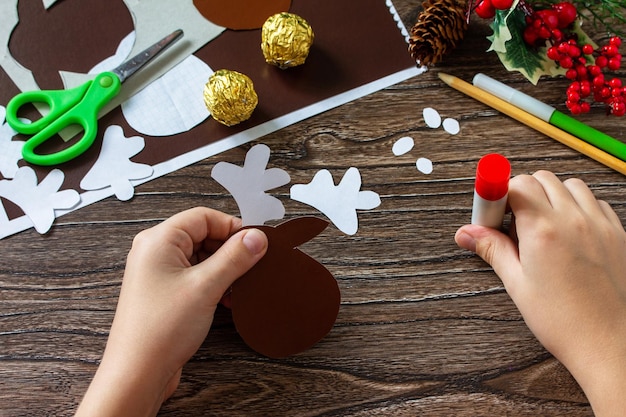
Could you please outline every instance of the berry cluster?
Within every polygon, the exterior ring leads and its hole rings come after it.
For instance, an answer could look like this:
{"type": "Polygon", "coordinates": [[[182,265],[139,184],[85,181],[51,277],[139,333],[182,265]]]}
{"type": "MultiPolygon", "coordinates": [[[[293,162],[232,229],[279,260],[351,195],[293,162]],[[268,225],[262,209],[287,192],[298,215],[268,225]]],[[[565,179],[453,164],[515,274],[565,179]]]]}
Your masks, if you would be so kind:
{"type": "Polygon", "coordinates": [[[526,27],[523,33],[523,38],[528,45],[535,46],[544,46],[546,41],[559,42],[563,40],[565,35],[564,31],[573,24],[577,17],[577,10],[573,4],[568,2],[562,2],[557,4],[553,4],[550,8],[531,12],[526,18],[526,27]]]}
{"type": "Polygon", "coordinates": [[[567,68],[566,77],[572,81],[567,90],[566,105],[572,114],[584,113],[590,111],[590,103],[586,99],[592,96],[594,101],[607,104],[608,113],[617,116],[622,116],[626,114],[626,89],[620,79],[615,77],[607,79],[603,71],[607,69],[614,71],[619,69],[621,65],[621,56],[618,51],[622,40],[618,37],[612,37],[607,45],[601,47],[596,50],[589,44],[585,44],[581,49],[574,40],[564,41],[549,48],[547,54],[549,58],[555,61],[563,68],[567,68]],[[595,56],[595,63],[588,64],[586,56],[595,56]]]}

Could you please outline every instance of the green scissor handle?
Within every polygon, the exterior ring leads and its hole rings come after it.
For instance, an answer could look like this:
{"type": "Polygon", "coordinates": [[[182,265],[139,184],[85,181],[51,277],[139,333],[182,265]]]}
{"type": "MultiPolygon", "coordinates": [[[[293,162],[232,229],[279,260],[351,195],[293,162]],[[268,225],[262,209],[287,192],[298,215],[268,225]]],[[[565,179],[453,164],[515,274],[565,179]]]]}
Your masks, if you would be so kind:
{"type": "Polygon", "coordinates": [[[67,90],[39,91],[24,92],[17,95],[7,104],[6,115],[7,123],[17,132],[25,134],[34,134],[24,145],[22,151],[23,158],[32,164],[49,166],[63,163],[75,158],[85,152],[93,143],[97,134],[98,113],[102,107],[119,93],[121,85],[118,76],[111,72],[104,72],[99,74],[93,79],[77,87],[67,90]],[[76,124],[81,126],[84,131],[80,139],[68,147],[57,152],[49,154],[39,154],[35,152],[36,148],[67,127],[76,124]],[[50,108],[49,113],[43,117],[32,123],[25,123],[20,120],[17,115],[19,108],[28,103],[46,103],[50,108]]]}

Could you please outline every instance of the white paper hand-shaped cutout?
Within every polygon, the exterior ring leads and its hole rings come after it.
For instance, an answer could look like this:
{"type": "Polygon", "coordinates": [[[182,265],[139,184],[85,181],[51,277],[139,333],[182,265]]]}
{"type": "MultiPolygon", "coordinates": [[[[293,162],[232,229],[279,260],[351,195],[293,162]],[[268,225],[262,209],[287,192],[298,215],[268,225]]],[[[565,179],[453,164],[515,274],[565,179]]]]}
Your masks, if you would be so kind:
{"type": "MultiPolygon", "coordinates": [[[[0,181],[0,195],[18,205],[31,220],[38,233],[46,233],[50,228],[56,216],[54,211],[58,209],[70,209],[80,202],[80,196],[77,191],[73,190],[58,191],[64,180],[64,173],[58,169],[52,170],[38,185],[36,174],[32,168],[25,166],[18,169],[14,179],[0,181]]],[[[8,219],[4,214],[2,220],[8,219]]]]}
{"type": "Polygon", "coordinates": [[[12,141],[13,136],[17,133],[5,122],[6,110],[4,106],[0,106],[0,172],[4,178],[13,178],[18,169],[18,162],[22,157],[21,153],[24,142],[22,141],[12,141]]]}
{"type": "Polygon", "coordinates": [[[358,220],[356,210],[368,210],[379,206],[381,202],[378,194],[372,191],[360,191],[361,185],[361,176],[357,168],[352,167],[347,170],[339,184],[335,187],[331,173],[327,170],[321,170],[316,173],[312,181],[308,184],[296,184],[291,187],[291,199],[310,205],[325,214],[335,225],[341,231],[349,235],[355,234],[358,229],[358,220]]]}
{"type": "Polygon", "coordinates": [[[117,198],[123,201],[129,200],[134,195],[134,187],[130,180],[144,179],[152,175],[153,170],[151,166],[130,161],[130,158],[139,153],[145,146],[144,138],[137,136],[125,138],[122,128],[116,125],[112,125],[107,128],[104,134],[102,148],[98,159],[90,170],[81,181],[80,187],[85,190],[96,190],[111,186],[117,198]]]}
{"type": "Polygon", "coordinates": [[[282,219],[286,211],[281,201],[276,198],[265,193],[265,191],[290,183],[290,175],[285,171],[278,168],[266,169],[270,154],[270,149],[265,145],[260,144],[252,147],[247,153],[243,167],[224,162],[217,163],[212,170],[211,175],[214,179],[230,192],[238,205],[241,215],[243,226],[256,225],[263,225],[266,220],[282,219]]]}

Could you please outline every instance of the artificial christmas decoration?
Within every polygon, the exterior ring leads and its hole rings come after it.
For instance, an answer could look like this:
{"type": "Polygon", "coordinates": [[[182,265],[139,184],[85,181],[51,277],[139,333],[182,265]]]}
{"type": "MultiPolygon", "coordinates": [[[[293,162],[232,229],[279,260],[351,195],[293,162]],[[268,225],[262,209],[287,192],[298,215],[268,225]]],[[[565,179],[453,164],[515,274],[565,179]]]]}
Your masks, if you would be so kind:
{"type": "Polygon", "coordinates": [[[423,5],[423,9],[411,31],[409,52],[419,65],[431,66],[437,63],[457,46],[467,30],[469,18],[473,11],[480,18],[492,20],[490,26],[494,33],[487,38],[492,42],[487,52],[495,52],[506,69],[510,71],[518,71],[535,85],[542,76],[564,76],[572,81],[567,90],[566,107],[574,114],[588,112],[593,102],[604,104],[609,115],[622,116],[626,114],[626,88],[620,79],[610,74],[621,68],[622,55],[619,50],[624,34],[617,30],[626,24],[626,0],[604,0],[593,2],[582,0],[458,0],[427,0],[423,5]],[[599,47],[582,29],[583,22],[609,35],[605,45],[599,47]]]}
{"type": "Polygon", "coordinates": [[[493,0],[478,0],[474,9],[480,17],[484,17],[477,11],[487,8],[494,9],[491,27],[494,33],[488,38],[492,43],[488,51],[495,51],[506,70],[519,72],[535,85],[542,76],[564,76],[572,81],[567,90],[565,104],[573,115],[590,111],[592,102],[604,104],[608,114],[619,116],[626,114],[626,91],[620,79],[609,74],[620,69],[622,56],[618,50],[622,42],[620,36],[610,36],[608,43],[599,47],[582,29],[583,21],[587,20],[598,28],[601,24],[609,34],[613,30],[611,25],[614,21],[625,23],[626,2],[607,0],[595,3],[576,1],[535,2],[520,0],[513,1],[508,9],[497,9],[493,0]]]}
{"type": "Polygon", "coordinates": [[[419,65],[431,66],[441,61],[444,55],[454,49],[463,38],[468,28],[468,3],[464,0],[428,0],[423,3],[423,9],[411,30],[409,42],[409,52],[419,65]]]}

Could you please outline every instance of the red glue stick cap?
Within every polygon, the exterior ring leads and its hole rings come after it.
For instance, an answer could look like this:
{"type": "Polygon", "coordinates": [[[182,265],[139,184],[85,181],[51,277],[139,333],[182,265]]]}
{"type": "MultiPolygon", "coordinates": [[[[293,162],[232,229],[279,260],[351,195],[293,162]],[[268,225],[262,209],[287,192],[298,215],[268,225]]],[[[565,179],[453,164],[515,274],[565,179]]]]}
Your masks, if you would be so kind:
{"type": "Polygon", "coordinates": [[[499,154],[487,154],[479,160],[476,173],[475,190],[482,198],[491,201],[496,201],[504,197],[508,191],[508,187],[511,171],[511,167],[509,161],[503,156],[499,154]]]}

